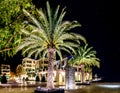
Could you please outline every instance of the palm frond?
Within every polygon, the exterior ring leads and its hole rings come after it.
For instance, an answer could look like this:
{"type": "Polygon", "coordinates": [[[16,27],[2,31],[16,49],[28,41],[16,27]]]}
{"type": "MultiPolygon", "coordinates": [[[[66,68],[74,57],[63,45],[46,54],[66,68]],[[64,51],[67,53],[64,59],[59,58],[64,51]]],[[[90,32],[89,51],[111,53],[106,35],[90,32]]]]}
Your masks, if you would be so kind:
{"type": "Polygon", "coordinates": [[[35,18],[28,12],[24,9],[23,10],[24,14],[29,17],[36,26],[40,29],[42,29],[39,23],[36,18],[35,18]]]}
{"type": "Polygon", "coordinates": [[[97,66],[99,69],[100,65],[100,59],[96,57],[96,51],[92,49],[94,48],[92,47],[88,47],[88,44],[87,44],[83,47],[79,47],[77,51],[78,54],[76,55],[75,56],[73,61],[75,62],[71,62],[75,64],[73,65],[80,65],[81,63],[85,65],[86,66],[91,66],[89,67],[93,66],[97,66]]]}
{"type": "Polygon", "coordinates": [[[50,5],[48,1],[47,0],[46,7],[45,11],[42,10],[44,9],[36,9],[35,14],[36,15],[33,15],[28,12],[24,9],[23,10],[24,14],[27,16],[28,20],[28,24],[26,26],[24,23],[24,28],[22,29],[22,33],[24,37],[25,38],[22,38],[21,42],[17,49],[17,51],[23,50],[23,54],[28,54],[29,57],[33,55],[34,55],[36,59],[38,56],[42,56],[43,58],[48,57],[48,49],[51,48],[56,49],[56,55],[60,56],[61,61],[62,59],[62,55],[61,51],[65,51],[71,54],[74,53],[76,53],[75,49],[80,46],[81,39],[84,42],[86,42],[85,38],[81,35],[70,32],[70,30],[76,27],[80,27],[82,25],[76,21],[63,21],[64,18],[66,13],[65,8],[63,8],[60,12],[60,6],[58,5],[54,12],[50,5]]]}
{"type": "Polygon", "coordinates": [[[37,10],[37,11],[39,15],[39,19],[41,23],[41,25],[43,26],[42,30],[43,28],[45,32],[46,32],[46,34],[49,29],[49,23],[47,17],[45,13],[43,13],[42,8],[41,10],[37,10]]]}
{"type": "Polygon", "coordinates": [[[60,58],[60,60],[64,59],[62,58],[62,54],[60,50],[58,49],[56,49],[56,52],[60,58]]]}
{"type": "Polygon", "coordinates": [[[52,12],[48,1],[47,3],[47,11],[49,23],[49,27],[51,29],[49,29],[51,33],[52,29],[52,12]]]}

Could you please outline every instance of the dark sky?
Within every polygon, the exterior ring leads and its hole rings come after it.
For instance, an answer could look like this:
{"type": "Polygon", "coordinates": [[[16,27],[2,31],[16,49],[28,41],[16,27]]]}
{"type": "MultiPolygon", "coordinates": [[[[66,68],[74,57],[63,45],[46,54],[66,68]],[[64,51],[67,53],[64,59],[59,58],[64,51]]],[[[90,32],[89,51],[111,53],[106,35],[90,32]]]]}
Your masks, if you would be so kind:
{"type": "MultiPolygon", "coordinates": [[[[118,7],[114,7],[114,3],[109,1],[110,2],[105,2],[105,0],[49,0],[50,4],[53,7],[59,4],[60,4],[62,8],[65,6],[66,6],[66,12],[67,10],[66,19],[69,20],[75,20],[79,21],[82,25],[82,27],[80,28],[74,29],[84,36],[87,40],[89,45],[94,47],[94,48],[97,52],[97,57],[99,57],[101,61],[101,68],[94,71],[95,72],[97,71],[101,77],[102,76],[106,81],[120,81],[120,72],[119,68],[120,64],[118,58],[119,60],[120,44],[119,37],[120,37],[118,33],[119,32],[116,25],[117,16],[117,12],[115,12],[117,8],[118,7]]],[[[33,0],[33,1],[36,5],[41,7],[45,7],[45,1],[47,0],[33,0]]],[[[14,56],[16,57],[9,59],[12,61],[16,61],[11,65],[16,65],[21,62],[22,59],[19,59],[18,56],[14,56]]]]}

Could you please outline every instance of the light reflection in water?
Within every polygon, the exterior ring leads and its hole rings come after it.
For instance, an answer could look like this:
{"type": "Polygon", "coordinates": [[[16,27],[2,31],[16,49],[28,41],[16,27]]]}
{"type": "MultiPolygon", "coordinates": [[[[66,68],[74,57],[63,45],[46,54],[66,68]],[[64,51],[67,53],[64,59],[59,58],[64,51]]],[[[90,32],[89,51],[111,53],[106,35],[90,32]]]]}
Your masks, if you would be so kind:
{"type": "Polygon", "coordinates": [[[107,88],[120,88],[120,85],[118,84],[101,84],[103,85],[98,85],[96,86],[107,88]]]}
{"type": "MultiPolygon", "coordinates": [[[[76,86],[73,88],[72,87],[73,90],[78,89],[84,88],[87,87],[83,85],[79,86],[80,85],[76,86]]],[[[72,90],[70,89],[66,89],[66,87],[64,86],[59,86],[59,88],[64,88],[66,90],[72,90]]]]}

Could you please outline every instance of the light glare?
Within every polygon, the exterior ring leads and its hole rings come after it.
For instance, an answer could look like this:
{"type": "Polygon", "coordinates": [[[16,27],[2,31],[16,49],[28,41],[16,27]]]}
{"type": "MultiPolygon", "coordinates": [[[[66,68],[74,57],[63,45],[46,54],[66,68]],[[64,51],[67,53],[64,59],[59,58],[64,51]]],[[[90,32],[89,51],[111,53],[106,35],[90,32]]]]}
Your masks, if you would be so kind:
{"type": "Polygon", "coordinates": [[[98,85],[99,87],[110,88],[120,88],[120,85],[116,84],[104,84],[102,85],[98,85]]]}

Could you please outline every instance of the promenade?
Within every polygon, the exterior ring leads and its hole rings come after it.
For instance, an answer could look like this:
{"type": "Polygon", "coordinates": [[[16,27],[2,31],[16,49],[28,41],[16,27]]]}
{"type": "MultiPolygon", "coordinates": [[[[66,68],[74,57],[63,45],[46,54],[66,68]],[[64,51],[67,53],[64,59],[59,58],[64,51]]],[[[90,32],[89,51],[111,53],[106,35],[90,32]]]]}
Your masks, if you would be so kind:
{"type": "MultiPolygon", "coordinates": [[[[75,89],[71,89],[69,90],[64,88],[66,87],[64,86],[57,86],[56,84],[56,87],[63,88],[65,89],[65,92],[66,93],[120,93],[120,83],[118,83],[112,82],[114,83],[108,82],[103,82],[105,83],[98,82],[100,83],[93,83],[90,85],[76,85],[75,89]]],[[[12,85],[8,84],[0,84],[0,93],[34,93],[35,88],[39,86],[41,87],[45,87],[46,85],[45,83],[42,83],[38,84],[29,84],[25,86],[26,85],[19,84],[17,85],[13,84],[15,85],[11,84],[12,85]]]]}

